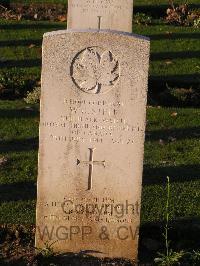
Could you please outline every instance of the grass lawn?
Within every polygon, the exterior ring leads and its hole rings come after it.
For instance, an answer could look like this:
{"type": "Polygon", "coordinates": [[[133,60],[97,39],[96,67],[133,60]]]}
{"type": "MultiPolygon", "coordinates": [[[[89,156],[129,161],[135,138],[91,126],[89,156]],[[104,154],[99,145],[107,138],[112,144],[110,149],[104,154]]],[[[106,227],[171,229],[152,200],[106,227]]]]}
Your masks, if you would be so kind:
{"type": "MultiPolygon", "coordinates": [[[[162,243],[160,227],[164,218],[166,199],[166,177],[170,176],[171,196],[170,204],[171,208],[170,219],[179,223],[170,229],[170,238],[172,242],[172,248],[176,250],[185,249],[190,250],[194,248],[198,249],[200,245],[200,233],[199,229],[200,215],[200,165],[199,161],[200,155],[200,109],[188,108],[179,108],[149,107],[147,111],[147,127],[145,147],[142,202],[142,228],[140,234],[140,257],[148,261],[157,255],[148,252],[144,247],[143,239],[156,239],[162,243]],[[155,224],[159,225],[154,231],[155,224]]],[[[9,101],[0,100],[0,224],[35,224],[35,215],[36,193],[38,144],[39,107],[28,105],[23,100],[9,101]]],[[[149,36],[151,40],[150,85],[160,88],[162,83],[180,87],[191,86],[200,84],[200,29],[189,27],[170,26],[157,19],[155,14],[152,26],[133,25],[133,33],[149,36]]],[[[0,20],[0,89],[2,84],[11,87],[28,88],[23,80],[39,80],[41,69],[41,55],[42,35],[47,32],[66,28],[66,23],[43,21],[10,21],[0,20]]],[[[168,1],[160,0],[139,0],[134,3],[136,7],[135,12],[139,11],[156,14],[158,9],[165,12],[168,1]]],[[[57,3],[66,4],[67,0],[11,0],[10,3],[57,3]]],[[[190,4],[200,8],[199,0],[192,0],[190,4]]],[[[184,3],[180,0],[177,0],[176,3],[184,3]]]]}
{"type": "MultiPolygon", "coordinates": [[[[200,82],[200,65],[199,61],[200,53],[200,30],[190,27],[185,27],[169,26],[164,24],[145,26],[133,25],[133,32],[137,34],[146,35],[151,38],[151,54],[150,75],[150,79],[165,82],[173,82],[180,87],[183,83],[196,84],[200,82]]],[[[23,21],[17,22],[0,20],[0,77],[9,76],[17,76],[17,79],[40,79],[41,61],[41,46],[43,33],[50,31],[62,29],[66,29],[66,23],[36,21],[23,21]]]]}
{"type": "MultiPolygon", "coordinates": [[[[163,219],[163,213],[165,204],[166,194],[165,188],[166,176],[171,176],[172,202],[172,210],[171,219],[183,217],[195,217],[200,216],[200,167],[199,163],[200,151],[200,110],[196,109],[180,109],[148,108],[148,119],[147,134],[145,148],[145,160],[144,165],[142,219],[143,224],[147,222],[159,221],[163,219]]],[[[38,135],[39,114],[36,108],[31,108],[22,101],[0,101],[0,158],[5,157],[8,161],[0,166],[0,223],[35,223],[35,211],[36,189],[37,165],[38,135]]]]}

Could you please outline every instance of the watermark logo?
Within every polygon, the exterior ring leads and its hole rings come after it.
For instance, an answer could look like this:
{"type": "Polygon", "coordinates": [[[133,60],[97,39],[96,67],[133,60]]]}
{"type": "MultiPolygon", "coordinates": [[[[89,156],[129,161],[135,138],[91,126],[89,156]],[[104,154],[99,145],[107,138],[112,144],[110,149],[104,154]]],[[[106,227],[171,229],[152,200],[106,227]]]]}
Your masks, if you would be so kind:
{"type": "Polygon", "coordinates": [[[96,227],[94,228],[91,226],[74,226],[70,225],[69,227],[67,226],[57,226],[59,227],[46,225],[42,227],[37,226],[37,230],[39,238],[43,241],[51,241],[56,239],[61,241],[66,240],[70,241],[81,240],[83,241],[92,238],[90,237],[95,237],[95,239],[98,239],[103,241],[108,240],[121,240],[119,241],[135,240],[138,238],[139,232],[139,227],[136,227],[124,225],[118,226],[115,228],[110,229],[110,227],[106,226],[100,226],[98,230],[96,227]]]}
{"type": "Polygon", "coordinates": [[[115,218],[122,218],[126,216],[127,215],[135,216],[139,216],[140,212],[140,206],[138,202],[134,203],[129,203],[128,199],[123,203],[116,203],[118,204],[110,203],[100,203],[102,204],[94,203],[84,203],[86,204],[80,203],[75,203],[71,200],[70,199],[66,199],[61,205],[62,210],[65,214],[69,215],[73,214],[80,215],[85,215],[88,219],[91,215],[96,216],[98,220],[101,216],[105,215],[109,215],[115,218]]]}

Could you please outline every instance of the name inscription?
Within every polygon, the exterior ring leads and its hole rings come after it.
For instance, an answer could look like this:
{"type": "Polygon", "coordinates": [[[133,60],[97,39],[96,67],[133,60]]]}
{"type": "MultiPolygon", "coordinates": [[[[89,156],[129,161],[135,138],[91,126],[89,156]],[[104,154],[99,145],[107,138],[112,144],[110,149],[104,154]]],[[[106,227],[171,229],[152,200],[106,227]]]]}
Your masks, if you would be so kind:
{"type": "Polygon", "coordinates": [[[101,13],[111,13],[110,6],[112,6],[112,13],[114,9],[116,13],[116,11],[125,10],[123,9],[127,10],[130,8],[129,1],[130,0],[123,0],[123,4],[121,1],[105,0],[89,0],[82,2],[79,0],[74,0],[71,6],[75,9],[81,9],[83,13],[91,12],[94,13],[94,12],[99,14],[99,13],[101,9],[101,13]]]}
{"type": "Polygon", "coordinates": [[[81,142],[94,143],[105,143],[103,142],[108,141],[114,144],[134,144],[136,138],[139,134],[144,133],[144,128],[138,124],[132,124],[127,117],[126,120],[123,116],[124,108],[127,103],[121,102],[91,101],[70,99],[64,99],[64,104],[66,107],[66,114],[61,114],[57,119],[57,121],[54,120],[44,121],[41,122],[41,126],[52,129],[52,132],[50,132],[49,137],[52,141],[67,142],[81,142]],[[59,131],[59,135],[57,129],[61,129],[59,131]]]}

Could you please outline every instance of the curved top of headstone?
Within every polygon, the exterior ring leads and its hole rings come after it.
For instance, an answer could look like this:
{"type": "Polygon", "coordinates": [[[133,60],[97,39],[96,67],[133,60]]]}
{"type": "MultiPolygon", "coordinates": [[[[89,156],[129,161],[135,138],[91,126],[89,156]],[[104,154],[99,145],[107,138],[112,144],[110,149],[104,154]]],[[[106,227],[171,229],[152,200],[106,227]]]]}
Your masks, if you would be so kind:
{"type": "Polygon", "coordinates": [[[101,29],[114,30],[128,32],[132,32],[132,27],[133,5],[133,0],[68,0],[68,29],[101,29]]]}
{"type": "Polygon", "coordinates": [[[102,34],[109,34],[115,36],[113,35],[125,36],[137,39],[145,40],[146,41],[150,41],[150,38],[146,36],[142,35],[140,35],[133,33],[126,32],[114,30],[93,30],[87,29],[89,30],[77,29],[69,29],[65,30],[58,30],[44,33],[43,37],[47,37],[54,36],[63,35],[67,33],[73,33],[71,34],[80,33],[86,33],[97,34],[95,33],[102,34]]]}

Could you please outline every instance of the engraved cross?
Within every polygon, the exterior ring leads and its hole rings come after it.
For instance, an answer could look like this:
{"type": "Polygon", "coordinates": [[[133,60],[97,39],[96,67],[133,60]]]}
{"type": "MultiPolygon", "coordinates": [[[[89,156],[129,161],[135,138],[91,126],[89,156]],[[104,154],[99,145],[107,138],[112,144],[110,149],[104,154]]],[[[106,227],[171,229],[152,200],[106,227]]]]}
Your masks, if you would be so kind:
{"type": "Polygon", "coordinates": [[[94,161],[94,150],[97,148],[89,148],[90,153],[89,156],[89,161],[79,161],[81,160],[77,159],[77,165],[83,164],[85,165],[89,165],[89,169],[88,182],[88,190],[91,190],[92,188],[92,181],[93,173],[94,165],[103,165],[105,168],[105,162],[106,164],[105,160],[103,161],[94,161]]]}
{"type": "Polygon", "coordinates": [[[102,16],[98,16],[98,30],[101,30],[101,22],[102,16]]]}

